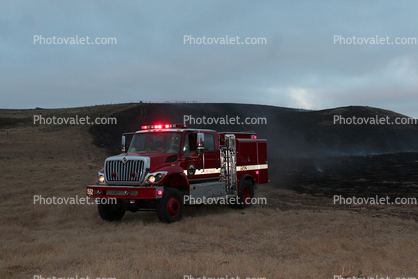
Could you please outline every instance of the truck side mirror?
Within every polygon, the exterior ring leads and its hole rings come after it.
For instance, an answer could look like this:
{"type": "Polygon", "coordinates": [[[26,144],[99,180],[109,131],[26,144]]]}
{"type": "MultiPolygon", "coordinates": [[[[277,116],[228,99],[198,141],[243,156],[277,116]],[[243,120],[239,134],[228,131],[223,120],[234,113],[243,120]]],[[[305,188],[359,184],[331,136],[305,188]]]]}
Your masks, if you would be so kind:
{"type": "Polygon", "coordinates": [[[126,142],[126,138],[124,134],[122,137],[122,152],[125,152],[126,150],[125,146],[126,142]]]}
{"type": "Polygon", "coordinates": [[[205,149],[204,146],[204,133],[198,133],[197,136],[197,153],[199,154],[203,154],[205,149]]]}

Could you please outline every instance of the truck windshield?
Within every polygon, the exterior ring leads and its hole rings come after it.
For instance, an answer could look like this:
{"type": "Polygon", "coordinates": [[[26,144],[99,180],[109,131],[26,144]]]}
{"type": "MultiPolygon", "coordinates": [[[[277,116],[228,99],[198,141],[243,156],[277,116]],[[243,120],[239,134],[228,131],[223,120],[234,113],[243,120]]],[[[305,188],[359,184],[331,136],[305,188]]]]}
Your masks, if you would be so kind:
{"type": "Polygon", "coordinates": [[[175,153],[173,154],[180,153],[180,147],[181,143],[182,133],[174,132],[153,132],[149,133],[139,133],[134,135],[131,142],[128,152],[152,152],[175,153]]]}

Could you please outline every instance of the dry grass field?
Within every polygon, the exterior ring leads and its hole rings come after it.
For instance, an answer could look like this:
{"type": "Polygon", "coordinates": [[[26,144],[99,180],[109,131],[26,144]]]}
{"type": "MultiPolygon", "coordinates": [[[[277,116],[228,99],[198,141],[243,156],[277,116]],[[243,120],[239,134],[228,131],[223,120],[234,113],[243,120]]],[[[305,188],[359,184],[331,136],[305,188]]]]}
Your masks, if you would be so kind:
{"type": "MultiPolygon", "coordinates": [[[[383,207],[376,215],[376,207],[366,208],[333,206],[330,198],[313,196],[276,188],[273,182],[258,189],[257,195],[267,197],[268,204],[255,206],[245,210],[238,210],[223,206],[186,207],[185,216],[181,222],[167,225],[159,222],[155,212],[127,213],[122,221],[117,223],[108,223],[101,220],[95,205],[46,205],[34,204],[34,195],[45,197],[85,197],[85,185],[95,183],[95,176],[107,156],[106,151],[93,145],[91,136],[85,126],[65,126],[54,129],[21,125],[8,129],[0,130],[0,173],[1,217],[0,278],[37,278],[33,275],[64,277],[114,278],[121,279],[140,278],[183,279],[185,275],[213,277],[268,278],[332,278],[336,275],[349,276],[361,276],[418,277],[417,236],[418,225],[415,218],[393,216],[390,212],[400,207],[383,207]]],[[[416,214],[418,206],[411,206],[405,209],[416,214]]]]}

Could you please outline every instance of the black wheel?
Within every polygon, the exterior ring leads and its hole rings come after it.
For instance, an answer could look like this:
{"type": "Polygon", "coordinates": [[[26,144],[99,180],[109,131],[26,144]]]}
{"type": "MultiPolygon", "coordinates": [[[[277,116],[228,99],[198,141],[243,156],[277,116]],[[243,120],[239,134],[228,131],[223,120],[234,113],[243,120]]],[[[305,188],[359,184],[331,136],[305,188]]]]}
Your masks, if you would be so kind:
{"type": "Polygon", "coordinates": [[[246,179],[247,180],[244,180],[241,186],[239,198],[239,205],[238,203],[239,208],[243,209],[251,206],[251,200],[254,196],[254,188],[252,183],[250,180],[246,179]]]}
{"type": "Polygon", "coordinates": [[[161,222],[170,223],[178,221],[182,218],[184,206],[183,202],[182,195],[178,189],[174,188],[166,188],[163,194],[162,198],[157,200],[156,208],[158,217],[161,222]]]}
{"type": "Polygon", "coordinates": [[[116,204],[98,204],[98,211],[101,218],[106,221],[118,221],[122,219],[125,213],[125,210],[121,201],[119,200],[118,199],[116,204]]]}

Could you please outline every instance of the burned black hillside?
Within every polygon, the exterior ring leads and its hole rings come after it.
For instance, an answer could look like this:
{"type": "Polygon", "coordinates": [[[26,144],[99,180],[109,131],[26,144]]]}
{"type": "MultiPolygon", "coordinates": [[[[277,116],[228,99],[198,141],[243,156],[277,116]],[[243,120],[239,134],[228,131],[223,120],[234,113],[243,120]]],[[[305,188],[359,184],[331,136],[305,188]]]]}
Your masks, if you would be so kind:
{"type": "Polygon", "coordinates": [[[192,103],[188,104],[139,104],[135,107],[111,115],[117,118],[118,125],[96,125],[91,127],[90,131],[93,135],[95,144],[106,148],[113,154],[120,152],[120,141],[122,133],[140,129],[141,125],[161,123],[183,123],[184,117],[217,117],[222,118],[239,116],[241,121],[248,117],[263,118],[267,119],[267,124],[253,125],[244,124],[236,125],[222,125],[216,124],[208,125],[186,124],[190,127],[213,129],[219,131],[255,131],[260,138],[268,139],[269,157],[274,158],[289,158],[331,156],[367,155],[403,152],[414,152],[418,150],[418,125],[347,125],[333,124],[334,115],[340,115],[344,117],[384,117],[388,116],[393,120],[397,117],[405,117],[394,112],[375,108],[354,106],[315,111],[309,111],[262,105],[215,103],[192,103]]]}

